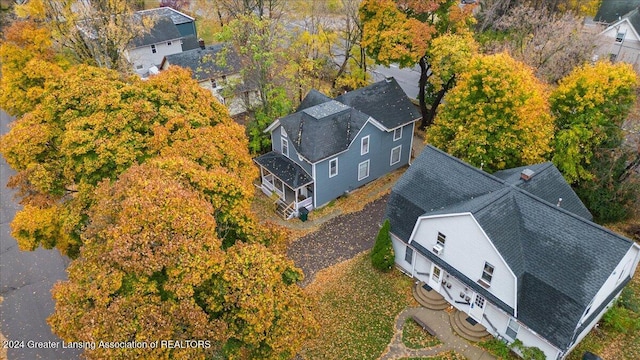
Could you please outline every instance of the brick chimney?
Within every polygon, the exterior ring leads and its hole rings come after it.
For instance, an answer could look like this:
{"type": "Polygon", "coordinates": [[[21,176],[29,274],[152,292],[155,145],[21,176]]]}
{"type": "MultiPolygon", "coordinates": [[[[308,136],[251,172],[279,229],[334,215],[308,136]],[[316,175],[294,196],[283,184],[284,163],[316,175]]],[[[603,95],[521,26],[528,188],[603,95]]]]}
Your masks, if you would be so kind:
{"type": "Polygon", "coordinates": [[[203,39],[201,38],[199,38],[198,43],[201,49],[205,49],[205,43],[203,39]]]}
{"type": "Polygon", "coordinates": [[[527,169],[522,170],[520,178],[525,181],[527,181],[531,179],[535,173],[535,172],[530,169],[527,168],[527,169]]]}

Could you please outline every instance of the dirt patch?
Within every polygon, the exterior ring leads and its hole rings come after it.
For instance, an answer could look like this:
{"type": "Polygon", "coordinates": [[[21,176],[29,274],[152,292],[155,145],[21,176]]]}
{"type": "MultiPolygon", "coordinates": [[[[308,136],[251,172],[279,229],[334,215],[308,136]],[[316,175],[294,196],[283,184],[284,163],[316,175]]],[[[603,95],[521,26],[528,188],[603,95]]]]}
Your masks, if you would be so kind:
{"type": "Polygon", "coordinates": [[[311,282],[318,271],[353,257],[357,254],[369,249],[373,246],[386,205],[388,196],[384,196],[368,204],[360,211],[338,216],[326,222],[316,231],[299,239],[291,244],[287,254],[305,274],[305,279],[300,285],[305,286],[311,282]]]}

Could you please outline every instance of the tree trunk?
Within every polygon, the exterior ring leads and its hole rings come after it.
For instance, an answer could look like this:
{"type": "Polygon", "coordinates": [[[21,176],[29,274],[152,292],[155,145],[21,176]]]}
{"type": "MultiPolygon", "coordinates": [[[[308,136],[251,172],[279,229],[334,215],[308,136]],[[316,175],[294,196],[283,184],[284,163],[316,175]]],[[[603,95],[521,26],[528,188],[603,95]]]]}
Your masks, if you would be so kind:
{"type": "Polygon", "coordinates": [[[455,75],[453,75],[438,93],[433,103],[428,111],[427,122],[429,125],[433,124],[437,110],[437,108],[440,104],[446,92],[450,89],[453,84],[455,79],[455,75]]]}
{"type": "Polygon", "coordinates": [[[422,56],[419,61],[419,65],[421,70],[419,82],[419,90],[418,97],[420,110],[422,115],[422,119],[420,127],[421,129],[425,129],[432,124],[432,120],[429,119],[429,113],[426,104],[425,91],[428,78],[429,77],[428,73],[430,67],[426,60],[426,57],[422,56]]]}

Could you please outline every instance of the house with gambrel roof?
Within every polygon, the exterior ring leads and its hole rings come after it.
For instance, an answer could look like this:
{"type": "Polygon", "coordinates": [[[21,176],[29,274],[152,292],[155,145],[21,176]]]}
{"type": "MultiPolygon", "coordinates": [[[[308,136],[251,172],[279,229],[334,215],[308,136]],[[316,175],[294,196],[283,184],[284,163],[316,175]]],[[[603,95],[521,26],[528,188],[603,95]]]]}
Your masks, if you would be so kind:
{"type": "Polygon", "coordinates": [[[592,329],[632,277],[640,259],[640,247],[630,240],[592,222],[591,215],[552,164],[547,163],[500,171],[491,175],[428,145],[392,189],[385,215],[391,225],[391,233],[397,267],[418,281],[421,290],[438,296],[470,322],[482,327],[489,333],[510,343],[520,339],[525,346],[538,348],[550,359],[563,359],[592,329]]]}
{"type": "Polygon", "coordinates": [[[420,118],[420,114],[394,79],[390,78],[363,88],[349,92],[332,99],[314,90],[307,95],[295,113],[276,120],[264,131],[271,133],[272,151],[254,159],[261,171],[261,190],[269,196],[277,195],[279,211],[283,217],[288,219],[298,215],[300,209],[310,210],[320,207],[341,196],[361,186],[409,163],[415,122],[420,118]]]}

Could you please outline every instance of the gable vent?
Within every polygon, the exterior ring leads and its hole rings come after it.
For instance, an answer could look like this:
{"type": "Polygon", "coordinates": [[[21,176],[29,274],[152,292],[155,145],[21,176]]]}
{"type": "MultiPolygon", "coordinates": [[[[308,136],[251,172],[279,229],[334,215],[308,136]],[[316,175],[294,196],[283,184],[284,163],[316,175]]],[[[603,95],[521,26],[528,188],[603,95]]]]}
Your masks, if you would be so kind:
{"type": "Polygon", "coordinates": [[[535,173],[533,170],[527,168],[522,171],[520,177],[522,180],[527,181],[531,179],[535,173]]]}

